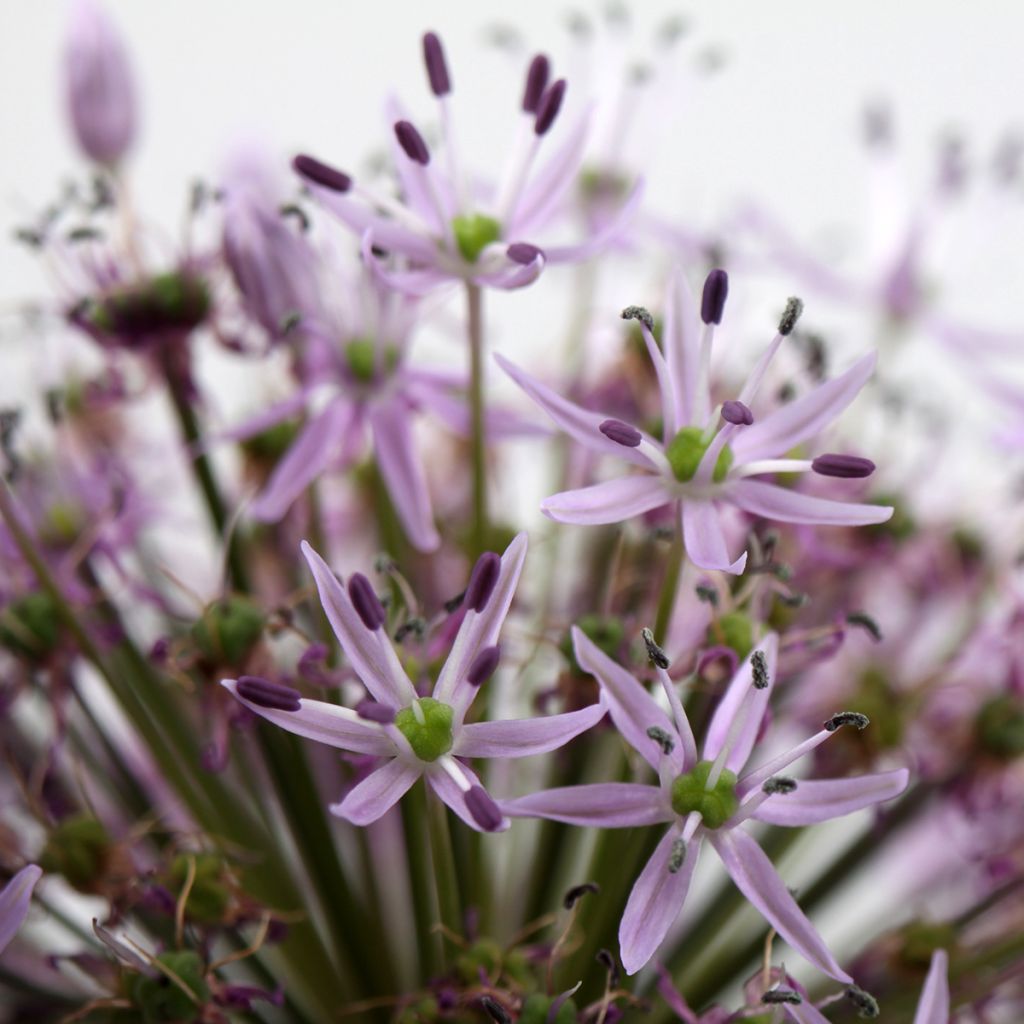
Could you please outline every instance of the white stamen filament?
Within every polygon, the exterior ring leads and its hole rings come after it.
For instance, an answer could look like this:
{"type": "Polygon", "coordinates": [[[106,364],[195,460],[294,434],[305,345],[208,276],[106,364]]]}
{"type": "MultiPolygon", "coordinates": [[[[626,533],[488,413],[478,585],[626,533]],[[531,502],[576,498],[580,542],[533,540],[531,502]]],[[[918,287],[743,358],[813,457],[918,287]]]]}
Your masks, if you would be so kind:
{"type": "Polygon", "coordinates": [[[526,113],[520,123],[513,146],[508,159],[495,204],[496,217],[502,225],[512,221],[522,195],[528,173],[534,161],[541,139],[532,131],[535,115],[526,113]]]}
{"type": "Polygon", "coordinates": [[[421,217],[408,207],[387,195],[359,184],[353,184],[351,193],[357,196],[369,205],[390,216],[395,222],[420,236],[431,240],[435,240],[435,235],[431,227],[421,217]]]}
{"type": "Polygon", "coordinates": [[[425,714],[419,700],[415,698],[411,705],[411,709],[418,725],[425,725],[426,721],[425,714]]]}
{"type": "Polygon", "coordinates": [[[449,754],[445,754],[440,757],[437,762],[452,779],[463,793],[467,793],[472,788],[472,784],[465,774],[458,762],[449,754]]]}
{"type": "Polygon", "coordinates": [[[812,468],[812,460],[786,459],[767,459],[749,462],[732,470],[730,474],[733,478],[738,478],[779,473],[792,473],[809,472],[812,468]]]}
{"type": "Polygon", "coordinates": [[[826,730],[821,730],[807,740],[788,751],[777,756],[762,766],[749,773],[739,780],[739,788],[744,792],[748,792],[756,787],[760,787],[767,779],[781,771],[800,758],[821,744],[833,734],[826,730]]]}
{"type": "Polygon", "coordinates": [[[777,333],[748,378],[738,398],[741,403],[750,406],[761,384],[769,364],[780,346],[784,336],[777,333]]]}
{"type": "Polygon", "coordinates": [[[741,732],[750,713],[750,707],[752,696],[757,692],[752,683],[745,694],[731,721],[722,747],[714,761],[705,786],[706,791],[713,790],[719,779],[725,767],[726,761],[741,732]]]}
{"type": "Polygon", "coordinates": [[[657,376],[664,414],[664,424],[663,435],[666,443],[670,442],[682,425],[675,422],[677,404],[673,382],[666,362],[651,331],[641,319],[639,323],[649,356],[657,376]]]}
{"type": "Polygon", "coordinates": [[[657,672],[670,705],[674,721],[682,746],[684,768],[688,770],[696,763],[697,758],[695,741],[690,724],[686,715],[675,687],[666,669],[658,668],[657,672]]]}
{"type": "Polygon", "coordinates": [[[442,133],[444,140],[449,172],[454,194],[454,198],[457,212],[464,213],[467,209],[467,194],[457,155],[457,149],[452,115],[448,97],[440,97],[442,133]]]}
{"type": "Polygon", "coordinates": [[[698,370],[693,402],[692,419],[695,424],[707,423],[710,397],[710,369],[711,353],[714,334],[714,324],[704,324],[701,336],[698,370]]]}
{"type": "Polygon", "coordinates": [[[636,449],[647,457],[661,474],[668,477],[670,480],[675,481],[674,473],[670,464],[662,449],[644,438],[636,449]]]}
{"type": "Polygon", "coordinates": [[[698,811],[694,811],[689,814],[687,818],[680,836],[684,843],[689,843],[702,821],[702,814],[698,811]]]}

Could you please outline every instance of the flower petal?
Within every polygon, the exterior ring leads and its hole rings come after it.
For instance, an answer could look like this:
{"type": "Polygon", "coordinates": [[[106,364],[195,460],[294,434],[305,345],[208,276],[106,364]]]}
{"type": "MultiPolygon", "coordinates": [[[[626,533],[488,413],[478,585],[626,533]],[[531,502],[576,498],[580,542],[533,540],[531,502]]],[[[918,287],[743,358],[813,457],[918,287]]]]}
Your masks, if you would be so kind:
{"type": "Polygon", "coordinates": [[[300,699],[300,711],[284,711],[270,708],[248,701],[238,693],[236,680],[226,679],[220,682],[249,710],[270,722],[297,735],[345,750],[380,756],[394,756],[396,746],[377,724],[363,720],[351,709],[316,700],[300,699]]]}
{"type": "Polygon", "coordinates": [[[545,514],[555,521],[583,525],[593,525],[622,522],[669,503],[672,498],[660,476],[645,474],[618,478],[587,487],[555,494],[543,500],[540,507],[545,514]]]}
{"type": "Polygon", "coordinates": [[[486,260],[488,266],[473,277],[474,282],[481,285],[507,290],[512,290],[526,286],[534,282],[542,273],[548,261],[546,253],[539,250],[533,259],[527,264],[517,262],[507,257],[504,253],[507,247],[505,243],[495,243],[493,256],[487,252],[481,254],[480,261],[486,260]]]}
{"type": "Polygon", "coordinates": [[[853,778],[820,780],[799,780],[796,791],[790,793],[771,796],[753,813],[753,817],[761,821],[784,826],[802,826],[837,818],[883,801],[893,799],[906,789],[910,773],[904,768],[893,771],[866,775],[853,778]]]}
{"type": "Polygon", "coordinates": [[[296,415],[305,407],[313,387],[309,386],[298,390],[292,395],[273,404],[232,428],[216,433],[212,441],[241,441],[251,438],[296,415]]]}
{"type": "Polygon", "coordinates": [[[800,1024],[830,1024],[829,1020],[811,1003],[806,1001],[796,1004],[785,1004],[782,1011],[792,1020],[800,1024]]]}
{"type": "Polygon", "coordinates": [[[667,757],[675,775],[684,771],[683,746],[673,723],[634,676],[606,655],[578,627],[573,626],[571,632],[575,655],[580,667],[597,679],[612,719],[625,740],[657,771],[662,755],[661,748],[647,733],[652,726],[660,729],[673,739],[674,747],[667,757]]]}
{"type": "MultiPolygon", "coordinates": [[[[478,832],[484,831],[471,814],[466,803],[466,791],[462,790],[451,777],[439,764],[435,763],[427,770],[425,778],[439,798],[468,826],[478,832]]],[[[459,768],[472,786],[481,786],[479,778],[468,766],[459,762],[459,768]]],[[[505,818],[500,828],[492,831],[506,831],[510,826],[510,822],[505,818]]]]}
{"type": "Polygon", "coordinates": [[[437,245],[427,234],[421,235],[410,229],[397,224],[393,218],[375,213],[360,201],[319,186],[306,182],[306,186],[319,202],[357,234],[361,235],[372,232],[374,242],[390,252],[400,253],[410,257],[417,262],[432,265],[437,255],[437,245]]]}
{"type": "Polygon", "coordinates": [[[376,699],[390,707],[400,707],[410,703],[417,697],[412,683],[402,667],[384,629],[371,630],[366,627],[353,607],[345,589],[326,563],[307,542],[303,541],[301,548],[314,577],[322,605],[341,646],[363,684],[376,699]]]}
{"type": "Polygon", "coordinates": [[[688,843],[682,866],[675,873],[668,870],[675,842],[679,837],[677,828],[673,827],[667,831],[634,884],[629,896],[619,929],[620,956],[626,973],[630,975],[637,973],[654,955],[681,911],[697,861],[701,844],[699,839],[688,843]]]}
{"type": "Polygon", "coordinates": [[[948,953],[940,949],[933,953],[930,967],[915,1015],[913,1024],[949,1024],[950,1016],[950,999],[948,979],[948,953]]]}
{"type": "Polygon", "coordinates": [[[853,980],[837,963],[820,936],[799,907],[766,855],[752,838],[738,828],[710,832],[709,836],[734,882],[744,895],[789,945],[817,968],[842,983],[849,983],[853,980]]]}
{"type": "Polygon", "coordinates": [[[684,543],[687,555],[700,568],[723,571],[738,575],[744,571],[748,555],[744,551],[735,561],[731,560],[717,509],[712,501],[686,499],[682,503],[681,515],[684,543]]]}
{"type": "Polygon", "coordinates": [[[761,481],[746,478],[730,485],[726,498],[746,512],[776,521],[808,524],[861,526],[885,522],[894,514],[891,506],[843,502],[805,494],[761,481]]]}
{"type": "Polygon", "coordinates": [[[461,757],[484,757],[513,758],[542,753],[557,749],[601,720],[608,710],[598,702],[577,711],[537,718],[474,723],[463,726],[454,748],[454,754],[461,757]]]}
{"type": "Polygon", "coordinates": [[[33,890],[43,873],[41,867],[30,863],[18,871],[10,880],[0,893],[0,953],[9,944],[20,927],[28,913],[33,890]]]}
{"type": "Polygon", "coordinates": [[[545,246],[545,252],[548,262],[554,264],[585,261],[595,256],[619,240],[633,219],[643,197],[645,186],[643,179],[638,179],[632,191],[620,208],[599,230],[581,243],[563,246],[545,246]]]}
{"type": "Polygon", "coordinates": [[[533,817],[544,818],[576,825],[602,828],[639,827],[670,821],[673,817],[660,786],[612,782],[555,788],[500,802],[501,809],[511,817],[533,817]]]}
{"type": "Polygon", "coordinates": [[[338,803],[330,806],[330,812],[360,826],[370,824],[382,817],[412,786],[423,772],[422,766],[411,765],[398,758],[393,758],[361,781],[338,803]]]}

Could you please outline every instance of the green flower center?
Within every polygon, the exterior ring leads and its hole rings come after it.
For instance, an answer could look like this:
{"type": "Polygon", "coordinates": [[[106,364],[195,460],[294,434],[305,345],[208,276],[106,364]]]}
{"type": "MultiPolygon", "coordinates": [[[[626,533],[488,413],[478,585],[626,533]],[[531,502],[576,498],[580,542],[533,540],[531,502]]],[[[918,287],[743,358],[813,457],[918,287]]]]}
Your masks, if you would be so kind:
{"type": "Polygon", "coordinates": [[[978,739],[983,749],[994,757],[1004,760],[1010,760],[1024,754],[1024,706],[1011,694],[1004,694],[991,699],[981,708],[976,720],[976,727],[978,739]]]}
{"type": "Polygon", "coordinates": [[[345,349],[345,358],[349,368],[355,378],[363,383],[369,383],[375,380],[379,372],[388,373],[394,370],[398,361],[397,349],[387,346],[378,362],[377,344],[373,339],[359,338],[348,343],[345,349]]]}
{"type": "Polygon", "coordinates": [[[408,741],[415,754],[423,761],[432,762],[453,748],[452,722],[454,713],[452,707],[429,697],[416,699],[409,707],[401,709],[396,715],[395,724],[408,741]]]}
{"type": "Polygon", "coordinates": [[[704,827],[711,829],[720,828],[737,810],[739,802],[736,792],[737,777],[731,770],[723,769],[715,785],[708,790],[707,783],[712,767],[712,761],[699,761],[692,771],[676,778],[672,785],[671,802],[674,812],[683,818],[694,812],[700,812],[704,827]]]}
{"type": "Polygon", "coordinates": [[[89,315],[93,326],[104,332],[135,337],[167,329],[190,330],[202,323],[209,313],[212,299],[203,279],[186,272],[169,272],[115,289],[96,301],[89,315]]]}
{"type": "Polygon", "coordinates": [[[501,234],[501,225],[496,219],[482,214],[456,216],[451,223],[457,247],[465,260],[473,264],[486,246],[498,240],[501,234]]]}
{"type": "MultiPolygon", "coordinates": [[[[713,438],[705,439],[703,429],[691,425],[680,430],[670,443],[666,451],[666,455],[677,480],[687,482],[693,479],[699,465],[713,438]]],[[[718,455],[712,478],[717,483],[724,479],[732,465],[734,456],[727,444],[718,455]]]]}

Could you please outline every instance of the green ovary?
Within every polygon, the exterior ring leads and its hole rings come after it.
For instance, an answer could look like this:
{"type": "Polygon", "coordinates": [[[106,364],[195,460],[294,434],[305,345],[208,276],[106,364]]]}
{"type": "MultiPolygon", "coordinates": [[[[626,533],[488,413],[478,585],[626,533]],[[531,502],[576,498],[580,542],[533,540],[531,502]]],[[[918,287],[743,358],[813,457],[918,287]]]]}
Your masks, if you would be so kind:
{"type": "MultiPolygon", "coordinates": [[[[713,438],[705,439],[704,432],[698,427],[691,426],[681,429],[670,443],[666,451],[666,455],[677,480],[687,482],[693,479],[699,465],[713,438]]],[[[725,446],[717,457],[712,479],[717,483],[724,480],[733,462],[733,453],[729,447],[725,446]]]]}
{"type": "Polygon", "coordinates": [[[705,788],[712,768],[712,762],[704,760],[698,763],[692,771],[676,778],[672,785],[671,802],[674,812],[683,818],[695,812],[701,813],[703,825],[709,829],[718,829],[736,812],[739,802],[736,793],[737,776],[731,771],[724,768],[712,789],[705,788]]]}
{"type": "Polygon", "coordinates": [[[475,263],[483,249],[500,238],[501,232],[501,225],[496,219],[482,214],[456,216],[451,223],[456,243],[460,253],[467,262],[475,263]]]}
{"type": "Polygon", "coordinates": [[[453,707],[431,698],[419,698],[414,704],[399,711],[395,719],[395,724],[408,741],[415,754],[423,761],[434,762],[453,747],[452,725],[453,721],[453,707]]]}
{"type": "Polygon", "coordinates": [[[385,348],[378,365],[377,344],[373,339],[359,338],[348,343],[345,348],[345,358],[352,375],[362,382],[371,383],[377,376],[379,371],[386,373],[392,371],[397,363],[397,351],[392,347],[385,348]]]}

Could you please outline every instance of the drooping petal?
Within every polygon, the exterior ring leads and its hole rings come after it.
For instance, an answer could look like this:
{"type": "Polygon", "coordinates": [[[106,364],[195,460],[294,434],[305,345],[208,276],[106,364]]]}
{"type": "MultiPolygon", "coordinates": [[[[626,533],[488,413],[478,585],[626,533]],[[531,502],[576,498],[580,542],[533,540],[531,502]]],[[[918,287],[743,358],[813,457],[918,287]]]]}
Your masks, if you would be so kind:
{"type": "Polygon", "coordinates": [[[663,342],[676,403],[676,423],[681,426],[691,422],[694,406],[694,391],[698,380],[700,353],[700,336],[698,315],[694,298],[684,273],[677,269],[672,276],[668,291],[664,317],[663,342]]]}
{"type": "Polygon", "coordinates": [[[539,817],[581,826],[591,826],[601,828],[640,827],[673,820],[673,815],[659,786],[612,782],[555,788],[500,802],[503,811],[511,817],[539,817]]]}
{"type": "Polygon", "coordinates": [[[760,459],[771,458],[787,452],[802,442],[818,435],[853,401],[873,372],[877,356],[871,352],[840,376],[822,384],[807,394],[785,405],[746,428],[738,434],[732,446],[737,465],[760,459]]]}
{"type": "Polygon", "coordinates": [[[399,758],[393,758],[361,781],[338,803],[330,806],[330,812],[360,826],[370,824],[382,817],[411,787],[423,772],[422,765],[412,765],[399,758]]]}
{"type": "Polygon", "coordinates": [[[737,773],[744,767],[755,744],[774,685],[777,671],[778,639],[776,634],[770,633],[754,647],[764,653],[769,685],[760,689],[754,688],[752,661],[755,651],[751,651],[735,674],[717,707],[708,728],[703,755],[706,760],[714,760],[723,748],[735,725],[736,730],[725,764],[728,769],[737,773]],[[742,716],[742,724],[737,722],[737,716],[742,716]]]}
{"type": "Polygon", "coordinates": [[[457,756],[510,758],[523,757],[555,750],[594,725],[604,717],[606,710],[599,702],[577,711],[537,718],[474,723],[465,725],[459,735],[453,751],[457,756]]]}
{"type": "Polygon", "coordinates": [[[648,474],[623,477],[582,488],[558,493],[543,500],[540,507],[543,513],[555,521],[583,525],[594,525],[623,522],[673,501],[661,477],[648,474]]]}
{"type": "Polygon", "coordinates": [[[403,401],[397,399],[384,403],[375,404],[370,408],[369,419],[374,439],[374,449],[379,469],[407,537],[417,550],[427,552],[436,550],[440,543],[440,537],[434,525],[432,506],[422,463],[417,454],[412,434],[409,409],[403,401]]]}
{"type": "Polygon", "coordinates": [[[612,719],[625,740],[657,771],[662,756],[667,756],[673,770],[677,775],[683,771],[683,745],[673,723],[652,697],[631,674],[601,651],[578,627],[573,626],[571,632],[576,659],[580,667],[597,679],[612,719]],[[651,727],[660,729],[674,741],[674,747],[668,755],[662,755],[661,747],[647,734],[651,727]]]}
{"type": "Polygon", "coordinates": [[[773,824],[787,826],[803,826],[829,820],[896,797],[906,789],[910,773],[904,768],[893,771],[842,779],[816,780],[799,780],[796,790],[790,793],[771,796],[752,815],[756,819],[773,824]]]}
{"type": "Polygon", "coordinates": [[[728,499],[746,512],[776,521],[808,524],[861,526],[885,522],[893,515],[893,508],[889,506],[838,501],[805,494],[759,480],[743,479],[730,485],[727,494],[728,499]]]}
{"type": "Polygon", "coordinates": [[[487,250],[481,254],[480,261],[488,265],[473,277],[474,282],[481,285],[507,290],[514,290],[531,284],[541,275],[548,261],[547,253],[538,249],[532,260],[525,264],[515,261],[505,255],[506,243],[497,243],[493,246],[494,252],[491,259],[487,250]]]}
{"type": "Polygon", "coordinates": [[[394,756],[395,745],[377,724],[364,720],[350,709],[318,700],[300,699],[300,711],[284,711],[266,707],[247,700],[238,693],[236,680],[226,679],[221,682],[245,707],[266,720],[297,735],[348,751],[381,756],[394,756]]]}
{"type": "Polygon", "coordinates": [[[674,826],[667,831],[634,884],[619,927],[620,956],[626,973],[633,976],[652,958],[681,911],[697,861],[701,844],[699,839],[690,842],[687,846],[683,862],[678,871],[670,872],[669,867],[679,830],[674,826]]]}
{"type": "Polygon", "coordinates": [[[738,575],[744,571],[748,554],[744,551],[736,560],[731,560],[717,509],[712,501],[684,499],[682,503],[681,515],[684,543],[687,555],[700,568],[722,571],[738,575]]]}
{"type": "MultiPolygon", "coordinates": [[[[600,424],[606,420],[606,416],[588,411],[565,399],[499,354],[495,354],[494,358],[499,365],[531,399],[539,405],[555,422],[559,427],[584,446],[599,453],[616,456],[648,469],[657,469],[654,463],[637,448],[628,448],[609,439],[600,430],[600,424]]],[[[655,444],[653,439],[645,435],[645,439],[655,444]]]]}
{"type": "Polygon", "coordinates": [[[950,997],[948,979],[948,953],[940,949],[933,953],[930,968],[919,1001],[913,1024],[949,1024],[950,1016],[950,997]]]}
{"type": "MultiPolygon", "coordinates": [[[[439,764],[436,763],[428,768],[425,779],[440,799],[467,825],[476,831],[484,831],[471,813],[466,803],[466,793],[439,764]]],[[[459,768],[471,787],[481,785],[479,778],[469,767],[459,762],[459,768]]],[[[500,828],[490,831],[505,831],[511,826],[506,816],[500,828]]]]}
{"type": "Polygon", "coordinates": [[[709,837],[737,887],[789,945],[817,968],[842,983],[849,983],[853,980],[838,964],[813,926],[799,907],[766,855],[752,838],[738,828],[710,832],[709,837]]]}
{"type": "Polygon", "coordinates": [[[389,707],[395,708],[407,705],[417,697],[412,683],[402,667],[383,627],[372,631],[366,627],[353,606],[345,589],[326,563],[304,540],[301,549],[314,577],[322,605],[341,646],[360,679],[375,699],[389,707]]]}
{"type": "Polygon", "coordinates": [[[29,864],[18,871],[9,881],[0,894],[0,954],[11,941],[23,922],[28,912],[34,887],[42,875],[42,869],[34,864],[29,864]]]}

